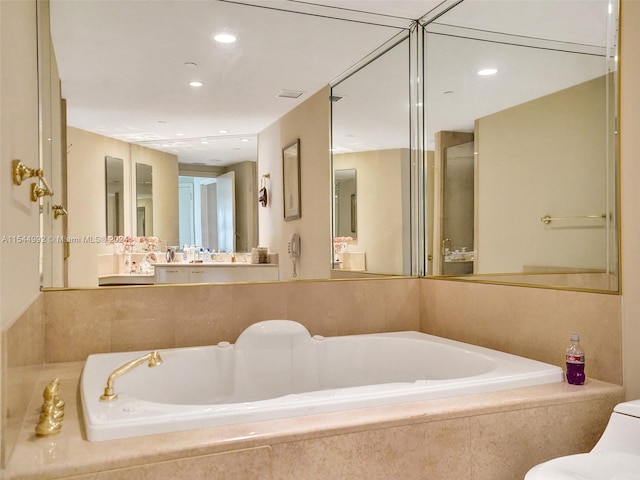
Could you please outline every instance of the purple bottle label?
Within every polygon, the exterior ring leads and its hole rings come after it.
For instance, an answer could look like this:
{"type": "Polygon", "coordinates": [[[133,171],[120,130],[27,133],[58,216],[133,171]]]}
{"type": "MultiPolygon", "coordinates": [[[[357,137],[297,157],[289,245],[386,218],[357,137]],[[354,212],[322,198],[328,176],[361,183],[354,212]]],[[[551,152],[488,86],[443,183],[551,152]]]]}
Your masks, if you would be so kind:
{"type": "Polygon", "coordinates": [[[583,385],[585,381],[584,366],[584,354],[580,355],[576,355],[566,354],[566,364],[567,370],[566,374],[567,382],[571,384],[578,385],[583,385]]]}

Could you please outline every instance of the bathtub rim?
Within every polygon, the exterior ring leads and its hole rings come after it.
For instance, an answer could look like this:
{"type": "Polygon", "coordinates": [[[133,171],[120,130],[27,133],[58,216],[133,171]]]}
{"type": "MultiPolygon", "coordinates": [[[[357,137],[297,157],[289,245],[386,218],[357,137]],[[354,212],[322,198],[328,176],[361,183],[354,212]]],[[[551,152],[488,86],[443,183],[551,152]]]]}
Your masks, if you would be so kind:
{"type": "MultiPolygon", "coordinates": [[[[312,394],[294,394],[283,404],[284,397],[258,402],[253,402],[249,405],[227,404],[221,408],[214,407],[217,421],[213,422],[206,412],[210,405],[179,405],[145,401],[122,394],[118,404],[122,406],[126,400],[134,408],[156,410],[156,415],[139,419],[115,420],[102,421],[89,411],[88,402],[99,410],[103,407],[94,399],[87,400],[85,377],[86,367],[90,358],[97,359],[107,357],[118,358],[123,355],[133,358],[149,351],[119,352],[89,355],[80,375],[80,399],[88,440],[93,441],[102,441],[210,427],[328,413],[391,405],[401,405],[438,398],[452,398],[452,396],[440,395],[449,385],[432,387],[427,395],[423,386],[412,387],[405,383],[401,392],[393,390],[381,396],[379,391],[366,391],[356,398],[348,395],[329,400],[325,399],[319,407],[312,394]],[[289,409],[290,413],[283,413],[283,405],[289,409]],[[228,406],[237,407],[235,411],[227,410],[228,406]],[[396,400],[400,392],[404,398],[396,400]],[[137,433],[137,429],[144,429],[144,433],[137,433]]],[[[326,337],[327,341],[332,338],[371,337],[422,339],[456,347],[513,362],[544,368],[543,372],[523,377],[520,381],[508,378],[499,382],[494,381],[495,371],[489,372],[488,376],[484,375],[456,380],[455,392],[464,391],[453,396],[462,396],[507,390],[548,383],[559,383],[564,381],[564,374],[561,368],[550,364],[487,348],[416,331],[403,331],[326,337]],[[472,392],[465,392],[471,384],[476,387],[472,392]],[[501,386],[509,382],[507,388],[501,386]]],[[[216,346],[159,349],[158,352],[212,348],[216,346]]],[[[344,390],[354,393],[352,387],[344,390]]],[[[121,362],[113,360],[115,367],[121,362]]],[[[99,376],[94,375],[93,383],[99,376]]]]}

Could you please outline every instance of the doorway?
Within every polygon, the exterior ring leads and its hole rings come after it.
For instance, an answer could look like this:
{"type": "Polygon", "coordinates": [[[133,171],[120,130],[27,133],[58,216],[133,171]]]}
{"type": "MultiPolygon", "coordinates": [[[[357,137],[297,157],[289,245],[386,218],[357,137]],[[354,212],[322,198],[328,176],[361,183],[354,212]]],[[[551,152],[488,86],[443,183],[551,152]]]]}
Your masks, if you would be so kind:
{"type": "Polygon", "coordinates": [[[192,245],[213,251],[235,251],[235,172],[229,172],[214,178],[187,176],[179,176],[179,228],[180,246],[192,245]]]}

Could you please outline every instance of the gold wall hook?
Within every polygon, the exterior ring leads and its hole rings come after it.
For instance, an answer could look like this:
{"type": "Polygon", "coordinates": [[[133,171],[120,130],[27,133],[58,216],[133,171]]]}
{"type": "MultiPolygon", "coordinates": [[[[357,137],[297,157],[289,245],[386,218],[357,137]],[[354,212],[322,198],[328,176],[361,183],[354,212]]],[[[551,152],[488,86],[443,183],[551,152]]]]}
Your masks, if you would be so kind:
{"type": "Polygon", "coordinates": [[[44,174],[42,169],[32,169],[23,165],[20,159],[16,159],[12,161],[11,168],[13,183],[17,185],[21,185],[22,181],[28,178],[35,177],[42,178],[44,174]]]}
{"type": "Polygon", "coordinates": [[[31,183],[31,199],[34,203],[35,202],[41,197],[45,196],[46,195],[53,196],[53,191],[51,191],[46,184],[44,188],[39,186],[35,183],[31,183]]]}
{"type": "Polygon", "coordinates": [[[61,216],[67,216],[68,214],[67,210],[65,209],[63,205],[52,205],[52,208],[54,212],[54,219],[56,219],[61,216]]]}

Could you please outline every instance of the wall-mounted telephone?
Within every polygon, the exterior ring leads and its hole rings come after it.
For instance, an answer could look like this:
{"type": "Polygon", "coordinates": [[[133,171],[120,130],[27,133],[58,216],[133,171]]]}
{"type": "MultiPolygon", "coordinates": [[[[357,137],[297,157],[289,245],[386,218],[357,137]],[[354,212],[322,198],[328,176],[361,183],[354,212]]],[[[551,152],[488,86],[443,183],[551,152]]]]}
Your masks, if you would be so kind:
{"type": "Polygon", "coordinates": [[[288,253],[291,258],[300,256],[300,236],[296,233],[292,233],[289,239],[288,246],[288,253]]]}
{"type": "Polygon", "coordinates": [[[297,259],[300,255],[300,237],[296,232],[290,235],[287,248],[289,256],[292,260],[293,268],[293,278],[297,277],[297,259]]]}

